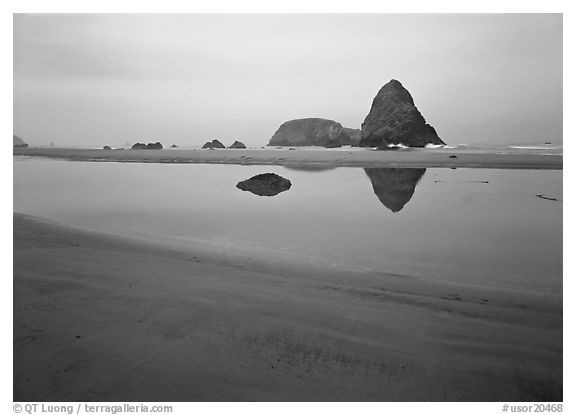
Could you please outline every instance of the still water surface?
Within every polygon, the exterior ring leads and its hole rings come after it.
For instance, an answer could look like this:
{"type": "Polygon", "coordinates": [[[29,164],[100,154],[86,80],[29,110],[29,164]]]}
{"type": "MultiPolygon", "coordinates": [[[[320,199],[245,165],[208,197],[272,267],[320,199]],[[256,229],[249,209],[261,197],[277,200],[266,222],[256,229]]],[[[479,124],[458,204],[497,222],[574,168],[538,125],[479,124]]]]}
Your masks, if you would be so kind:
{"type": "Polygon", "coordinates": [[[562,287],[562,171],[535,170],[443,169],[376,169],[346,168],[315,170],[268,166],[177,164],[95,163],[16,157],[14,161],[14,211],[38,216],[81,227],[154,241],[175,243],[182,247],[202,245],[222,252],[277,256],[303,262],[312,261],[348,268],[388,272],[477,285],[561,293],[562,287]],[[291,189],[272,197],[260,197],[235,187],[237,182],[264,172],[276,173],[292,181],[291,189]],[[555,201],[537,198],[538,193],[559,200],[555,201]]]}

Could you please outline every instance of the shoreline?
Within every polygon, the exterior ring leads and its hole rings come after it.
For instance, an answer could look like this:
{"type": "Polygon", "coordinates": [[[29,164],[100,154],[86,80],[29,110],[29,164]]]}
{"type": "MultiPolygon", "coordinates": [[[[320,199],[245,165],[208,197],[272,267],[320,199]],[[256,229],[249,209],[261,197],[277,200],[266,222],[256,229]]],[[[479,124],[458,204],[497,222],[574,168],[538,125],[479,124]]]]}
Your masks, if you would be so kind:
{"type": "Polygon", "coordinates": [[[474,153],[462,151],[441,152],[427,151],[349,151],[325,149],[321,150],[306,150],[270,149],[262,150],[240,149],[204,150],[200,149],[186,150],[134,150],[128,149],[116,150],[51,148],[15,148],[12,155],[63,159],[73,161],[157,163],[190,163],[256,165],[274,165],[300,167],[362,167],[367,168],[378,167],[413,168],[481,168],[504,169],[542,169],[559,170],[563,169],[563,155],[538,155],[524,154],[474,153]],[[458,158],[449,158],[454,154],[458,158]]]}
{"type": "Polygon", "coordinates": [[[255,256],[244,261],[221,257],[218,252],[186,251],[73,228],[26,215],[14,214],[14,401],[504,401],[562,401],[562,296],[495,290],[445,284],[402,276],[296,266],[255,256]]]}

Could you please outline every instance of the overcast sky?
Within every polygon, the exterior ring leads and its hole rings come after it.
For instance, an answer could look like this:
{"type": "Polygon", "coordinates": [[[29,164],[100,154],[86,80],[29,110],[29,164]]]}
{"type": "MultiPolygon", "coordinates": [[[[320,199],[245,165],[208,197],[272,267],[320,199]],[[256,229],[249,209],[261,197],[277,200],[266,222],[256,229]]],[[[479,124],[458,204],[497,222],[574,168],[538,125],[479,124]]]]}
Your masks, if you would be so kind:
{"type": "Polygon", "coordinates": [[[562,142],[562,15],[86,15],[19,15],[14,16],[14,133],[33,145],[53,142],[58,146],[123,145],[127,142],[159,140],[165,144],[198,145],[216,137],[228,145],[237,139],[251,146],[265,145],[281,123],[294,118],[317,117],[333,119],[347,127],[360,128],[380,87],[394,77],[410,91],[419,110],[446,143],[562,142]]]}

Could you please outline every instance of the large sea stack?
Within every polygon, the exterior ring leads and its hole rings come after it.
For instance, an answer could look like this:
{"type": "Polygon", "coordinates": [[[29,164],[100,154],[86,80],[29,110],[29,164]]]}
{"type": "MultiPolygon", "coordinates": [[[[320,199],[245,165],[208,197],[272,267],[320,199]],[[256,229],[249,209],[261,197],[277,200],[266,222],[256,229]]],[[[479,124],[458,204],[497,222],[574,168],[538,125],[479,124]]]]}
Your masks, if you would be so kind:
{"type": "Polygon", "coordinates": [[[339,123],[335,121],[319,118],[308,118],[288,121],[283,123],[272,137],[268,145],[271,146],[325,146],[329,143],[333,146],[357,144],[351,134],[354,130],[350,129],[346,129],[339,123]]]}
{"type": "Polygon", "coordinates": [[[411,147],[423,147],[427,144],[445,144],[438,136],[434,128],[427,123],[414,104],[413,98],[398,80],[392,80],[382,87],[374,99],[369,113],[366,117],[361,129],[362,137],[358,146],[367,147],[378,147],[383,148],[391,144],[401,144],[411,147]]]}

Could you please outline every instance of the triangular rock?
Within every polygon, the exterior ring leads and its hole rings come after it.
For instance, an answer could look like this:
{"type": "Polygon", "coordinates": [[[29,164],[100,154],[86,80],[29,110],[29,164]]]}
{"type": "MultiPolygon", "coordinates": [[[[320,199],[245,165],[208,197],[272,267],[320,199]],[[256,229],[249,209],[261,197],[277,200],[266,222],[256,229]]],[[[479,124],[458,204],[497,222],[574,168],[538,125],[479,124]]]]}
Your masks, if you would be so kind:
{"type": "Polygon", "coordinates": [[[374,99],[371,109],[364,122],[361,130],[362,136],[359,146],[366,147],[377,147],[389,144],[401,144],[411,147],[423,147],[427,144],[445,144],[438,136],[434,128],[427,123],[414,104],[413,98],[400,82],[393,79],[382,87],[374,99]]]}

